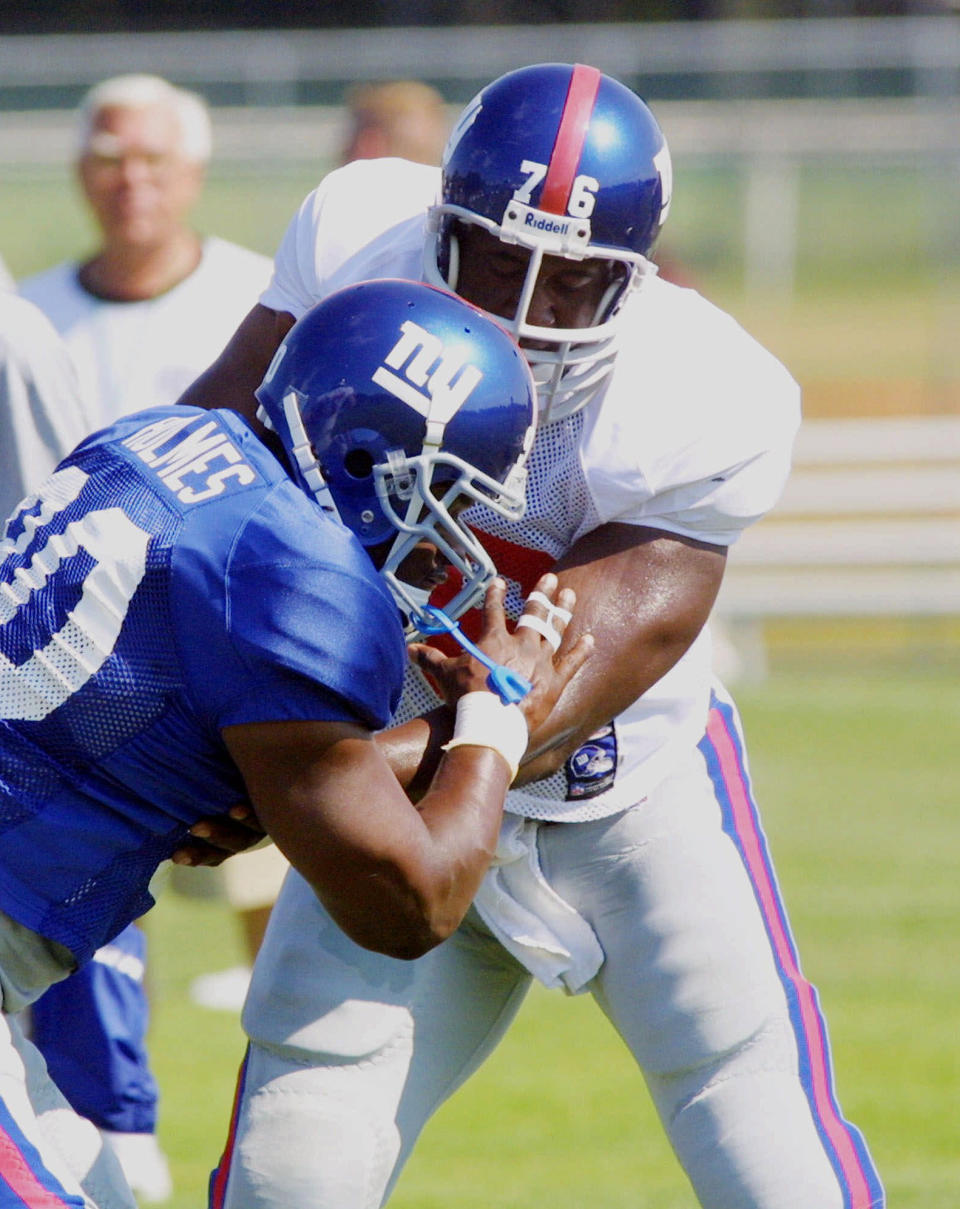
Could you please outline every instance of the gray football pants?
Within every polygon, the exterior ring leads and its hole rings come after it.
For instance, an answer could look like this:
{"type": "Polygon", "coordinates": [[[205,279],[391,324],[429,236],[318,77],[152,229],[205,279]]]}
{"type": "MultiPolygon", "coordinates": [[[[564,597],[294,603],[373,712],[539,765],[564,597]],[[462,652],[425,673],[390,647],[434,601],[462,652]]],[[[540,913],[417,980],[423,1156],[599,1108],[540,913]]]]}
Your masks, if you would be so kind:
{"type": "MultiPolygon", "coordinates": [[[[729,703],[715,701],[706,735],[683,768],[636,808],[598,821],[540,825],[538,841],[542,869],[553,888],[591,924],[604,950],[604,962],[588,989],[624,1040],[642,1070],[666,1132],[705,1209],[880,1209],[884,1193],[863,1139],[841,1116],[834,1093],[826,1030],[812,986],[802,976],[752,800],[736,718],[729,703]]],[[[358,948],[333,924],[303,880],[291,873],[280,896],[255,973],[243,1021],[251,1040],[225,1156],[211,1184],[215,1209],[374,1209],[385,1202],[425,1122],[498,1044],[532,981],[471,911],[455,936],[416,962],[400,962],[358,948]]]]}

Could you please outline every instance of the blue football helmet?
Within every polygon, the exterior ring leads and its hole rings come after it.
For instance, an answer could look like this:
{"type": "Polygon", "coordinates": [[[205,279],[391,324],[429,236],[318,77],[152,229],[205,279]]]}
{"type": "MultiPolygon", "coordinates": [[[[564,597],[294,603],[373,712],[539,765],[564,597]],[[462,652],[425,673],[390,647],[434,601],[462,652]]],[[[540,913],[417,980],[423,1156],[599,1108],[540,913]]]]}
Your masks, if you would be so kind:
{"type": "Polygon", "coordinates": [[[445,609],[454,618],[478,602],[495,570],[488,554],[458,515],[466,503],[481,502],[507,518],[518,519],[525,509],[526,458],[533,441],[537,417],[536,388],[522,353],[503,327],[455,295],[422,283],[394,279],[362,282],[335,292],[308,311],[285,336],[257,393],[259,419],[280,438],[296,482],[325,510],[335,513],[367,548],[393,541],[386,553],[376,552],[381,572],[415,633],[430,592],[400,580],[397,570],[419,541],[432,542],[463,578],[463,586],[445,609]]]}
{"type": "Polygon", "coordinates": [[[502,241],[531,250],[524,283],[515,315],[498,317],[518,340],[535,341],[546,347],[524,349],[538,385],[542,423],[579,411],[594,395],[612,370],[618,314],[626,297],[654,267],[648,258],[669,209],[672,186],[671,162],[665,138],[647,106],[623,84],[585,65],[545,64],[513,70],[484,88],[464,110],[444,151],[441,202],[431,210],[425,253],[426,280],[456,290],[459,270],[458,224],[476,224],[502,241]],[[543,255],[610,260],[623,269],[615,274],[590,327],[574,329],[548,328],[527,323],[527,315],[543,255]]]}

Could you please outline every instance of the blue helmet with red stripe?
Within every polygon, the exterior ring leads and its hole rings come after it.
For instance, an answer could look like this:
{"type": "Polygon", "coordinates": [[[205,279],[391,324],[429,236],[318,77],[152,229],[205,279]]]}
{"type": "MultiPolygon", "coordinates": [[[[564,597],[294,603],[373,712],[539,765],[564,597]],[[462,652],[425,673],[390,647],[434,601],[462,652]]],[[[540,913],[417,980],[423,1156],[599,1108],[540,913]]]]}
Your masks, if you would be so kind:
{"type": "Polygon", "coordinates": [[[627,296],[653,268],[648,258],[669,208],[672,176],[667,142],[647,106],[628,87],[585,65],[543,64],[512,71],[487,86],[463,111],[444,152],[441,202],[431,212],[426,257],[427,279],[457,289],[460,223],[477,224],[503,242],[530,250],[527,278],[513,316],[498,316],[523,345],[538,384],[542,419],[554,420],[585,406],[609,375],[616,352],[617,317],[627,296]],[[576,260],[601,259],[618,266],[589,327],[570,329],[546,328],[527,321],[535,281],[545,254],[576,260]]]}

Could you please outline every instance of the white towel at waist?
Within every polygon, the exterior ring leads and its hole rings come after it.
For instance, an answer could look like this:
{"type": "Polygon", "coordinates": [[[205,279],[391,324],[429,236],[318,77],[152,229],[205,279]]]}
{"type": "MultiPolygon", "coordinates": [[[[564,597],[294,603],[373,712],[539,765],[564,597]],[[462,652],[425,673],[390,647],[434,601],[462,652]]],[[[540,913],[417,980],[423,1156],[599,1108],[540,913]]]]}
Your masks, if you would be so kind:
{"type": "Polygon", "coordinates": [[[564,986],[569,993],[581,992],[602,964],[604,953],[592,928],[548,883],[541,869],[537,848],[537,835],[541,822],[505,814],[501,829],[496,856],[474,899],[474,905],[486,925],[508,951],[547,987],[564,986]]]}

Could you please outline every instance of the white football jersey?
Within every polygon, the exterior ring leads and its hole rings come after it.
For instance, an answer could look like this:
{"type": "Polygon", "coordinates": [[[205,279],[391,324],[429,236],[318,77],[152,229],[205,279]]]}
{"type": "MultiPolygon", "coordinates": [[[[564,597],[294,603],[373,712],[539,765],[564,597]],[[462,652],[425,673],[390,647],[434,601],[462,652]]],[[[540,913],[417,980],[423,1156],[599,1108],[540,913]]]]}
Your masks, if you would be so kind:
{"type": "Polygon", "coordinates": [[[183,391],[218,356],[269,280],[270,258],[212,236],[204,241],[201,262],[187,278],[157,297],[140,301],[112,302],[95,297],[78,284],[78,264],[69,261],[22,281],[18,291],[42,309],[62,336],[76,366],[85,407],[96,429],[134,411],[175,402],[183,391]]]}
{"type": "MultiPolygon", "coordinates": [[[[540,428],[529,461],[528,512],[520,522],[508,522],[479,506],[467,513],[472,526],[488,534],[495,563],[510,584],[508,609],[519,616],[524,592],[577,539],[606,522],[637,524],[725,546],[774,505],[788,474],[792,442],[799,423],[799,389],[786,370],[730,317],[696,293],[651,277],[625,304],[616,365],[602,393],[575,415],[540,428]]],[[[378,277],[421,277],[426,211],[439,195],[439,171],[397,160],[367,160],[336,170],[306,199],[285,233],[262,304],[297,317],[322,297],[351,282],[378,277]]],[[[705,629],[677,664],[553,777],[510,793],[507,810],[535,818],[573,821],[601,817],[641,801],[704,734],[712,676],[709,632],[705,629]]],[[[437,702],[418,672],[411,671],[399,718],[405,719],[437,702]]]]}

